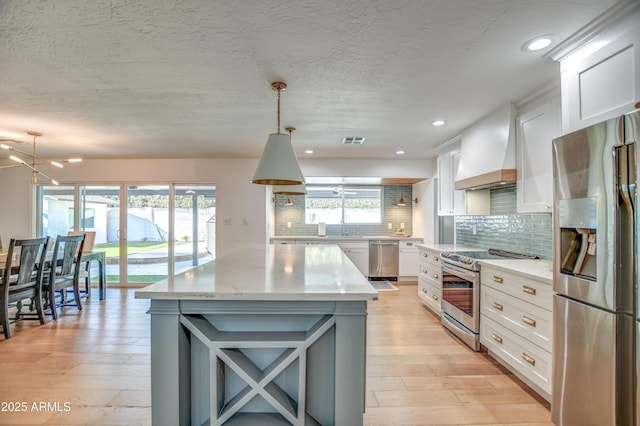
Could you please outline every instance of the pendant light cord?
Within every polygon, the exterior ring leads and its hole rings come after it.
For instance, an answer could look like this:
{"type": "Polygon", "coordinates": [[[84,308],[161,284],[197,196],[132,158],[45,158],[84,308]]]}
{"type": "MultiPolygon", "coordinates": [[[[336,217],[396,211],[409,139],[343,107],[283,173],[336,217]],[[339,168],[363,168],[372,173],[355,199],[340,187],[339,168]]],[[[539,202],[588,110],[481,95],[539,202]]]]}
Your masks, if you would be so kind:
{"type": "Polygon", "coordinates": [[[277,132],[279,135],[280,131],[280,100],[281,90],[282,89],[278,88],[277,93],[277,132]]]}

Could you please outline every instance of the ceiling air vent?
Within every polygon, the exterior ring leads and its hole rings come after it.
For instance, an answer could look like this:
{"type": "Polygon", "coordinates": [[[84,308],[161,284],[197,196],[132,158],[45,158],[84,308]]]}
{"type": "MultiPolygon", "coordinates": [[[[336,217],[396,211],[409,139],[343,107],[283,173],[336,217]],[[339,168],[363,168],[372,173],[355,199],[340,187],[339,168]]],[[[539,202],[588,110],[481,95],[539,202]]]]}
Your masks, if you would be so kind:
{"type": "Polygon", "coordinates": [[[345,144],[359,145],[364,143],[365,139],[365,137],[345,137],[344,139],[343,137],[342,143],[345,144]]]}

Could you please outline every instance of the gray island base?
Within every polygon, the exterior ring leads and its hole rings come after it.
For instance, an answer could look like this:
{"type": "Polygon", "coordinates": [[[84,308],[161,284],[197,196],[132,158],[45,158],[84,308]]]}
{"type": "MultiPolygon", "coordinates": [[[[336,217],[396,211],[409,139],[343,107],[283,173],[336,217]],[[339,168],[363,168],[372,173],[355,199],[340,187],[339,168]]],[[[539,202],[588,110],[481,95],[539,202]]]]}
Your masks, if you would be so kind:
{"type": "Polygon", "coordinates": [[[361,425],[364,409],[365,376],[366,302],[378,297],[375,290],[337,246],[316,246],[270,245],[263,248],[242,250],[137,291],[136,298],[151,298],[151,355],[152,423],[158,425],[361,425]]]}

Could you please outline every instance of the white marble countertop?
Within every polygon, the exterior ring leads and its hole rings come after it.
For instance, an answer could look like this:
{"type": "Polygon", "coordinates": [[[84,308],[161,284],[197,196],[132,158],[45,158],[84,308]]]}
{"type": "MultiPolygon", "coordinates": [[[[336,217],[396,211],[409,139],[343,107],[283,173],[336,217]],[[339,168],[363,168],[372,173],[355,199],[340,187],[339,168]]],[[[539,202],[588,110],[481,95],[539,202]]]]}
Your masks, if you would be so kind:
{"type": "Polygon", "coordinates": [[[480,260],[479,263],[482,267],[486,265],[500,269],[504,271],[540,281],[552,285],[553,281],[552,260],[546,260],[512,259],[506,259],[504,260],[480,260]]]}
{"type": "Polygon", "coordinates": [[[325,301],[368,300],[377,299],[377,292],[337,245],[280,245],[276,244],[263,247],[242,249],[180,274],[158,282],[136,291],[135,298],[178,300],[225,300],[280,301],[325,301]]]}

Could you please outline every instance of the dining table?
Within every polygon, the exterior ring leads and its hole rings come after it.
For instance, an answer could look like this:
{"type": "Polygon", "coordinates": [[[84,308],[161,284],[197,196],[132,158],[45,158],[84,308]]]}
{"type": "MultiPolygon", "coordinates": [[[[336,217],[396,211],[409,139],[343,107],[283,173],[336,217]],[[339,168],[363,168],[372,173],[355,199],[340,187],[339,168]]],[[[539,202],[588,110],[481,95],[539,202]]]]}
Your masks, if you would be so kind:
{"type": "Polygon", "coordinates": [[[81,257],[81,262],[86,262],[87,266],[86,270],[90,272],[90,266],[91,262],[97,262],[98,266],[98,280],[99,296],[99,300],[106,300],[106,270],[105,266],[106,260],[106,253],[103,251],[94,251],[89,253],[83,253],[81,257]]]}

